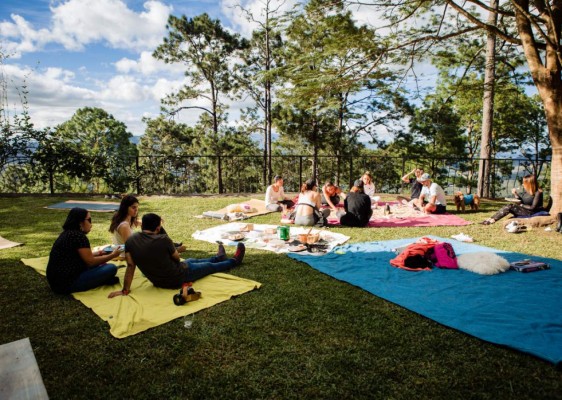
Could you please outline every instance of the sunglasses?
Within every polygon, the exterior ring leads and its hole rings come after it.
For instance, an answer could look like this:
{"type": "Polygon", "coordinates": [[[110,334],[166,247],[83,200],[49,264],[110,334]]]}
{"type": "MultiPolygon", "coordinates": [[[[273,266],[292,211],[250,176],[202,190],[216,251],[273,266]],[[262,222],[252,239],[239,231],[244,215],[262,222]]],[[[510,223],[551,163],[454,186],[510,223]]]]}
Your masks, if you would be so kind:
{"type": "Polygon", "coordinates": [[[91,225],[92,221],[92,218],[90,217],[91,218],[86,218],[85,221],[88,221],[91,225]]]}

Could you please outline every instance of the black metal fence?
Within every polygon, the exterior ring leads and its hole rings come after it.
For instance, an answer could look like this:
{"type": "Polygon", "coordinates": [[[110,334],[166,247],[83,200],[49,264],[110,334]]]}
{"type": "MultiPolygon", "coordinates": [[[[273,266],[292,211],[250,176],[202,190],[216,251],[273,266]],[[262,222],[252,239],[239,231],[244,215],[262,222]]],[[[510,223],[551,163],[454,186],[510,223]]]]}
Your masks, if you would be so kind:
{"type": "MultiPolygon", "coordinates": [[[[319,156],[315,159],[309,155],[285,155],[272,157],[273,175],[279,174],[284,177],[284,184],[286,192],[297,192],[304,181],[316,174],[319,184],[329,180],[339,185],[345,190],[367,170],[372,174],[377,193],[389,193],[396,194],[409,191],[409,187],[401,181],[401,177],[416,167],[422,167],[450,194],[458,190],[476,192],[478,172],[481,163],[479,159],[448,158],[426,159],[403,157],[357,156],[319,156]]],[[[209,156],[189,155],[174,157],[153,155],[136,157],[130,161],[125,169],[117,172],[122,179],[121,192],[144,194],[186,195],[195,194],[219,194],[219,180],[222,184],[222,193],[263,193],[270,182],[264,182],[263,173],[265,164],[263,156],[209,156]]],[[[0,193],[81,193],[100,194],[116,192],[103,177],[93,178],[71,178],[67,173],[48,171],[34,164],[31,159],[20,157],[4,164],[0,171],[0,193]]],[[[490,165],[490,197],[502,197],[508,195],[513,187],[518,187],[523,176],[530,173],[537,173],[542,186],[549,193],[550,179],[550,160],[505,159],[483,160],[490,165]]]]}

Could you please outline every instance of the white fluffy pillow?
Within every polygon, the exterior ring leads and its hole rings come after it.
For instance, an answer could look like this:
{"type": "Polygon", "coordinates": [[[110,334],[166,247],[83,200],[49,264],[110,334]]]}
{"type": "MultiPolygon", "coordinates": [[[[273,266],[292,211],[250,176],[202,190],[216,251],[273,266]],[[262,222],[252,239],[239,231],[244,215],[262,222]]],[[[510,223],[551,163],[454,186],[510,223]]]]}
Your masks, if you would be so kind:
{"type": "Polygon", "coordinates": [[[511,265],[509,263],[505,258],[501,257],[495,253],[489,252],[475,252],[473,253],[468,253],[457,256],[458,267],[475,273],[487,275],[497,274],[498,273],[507,271],[511,265]]]}

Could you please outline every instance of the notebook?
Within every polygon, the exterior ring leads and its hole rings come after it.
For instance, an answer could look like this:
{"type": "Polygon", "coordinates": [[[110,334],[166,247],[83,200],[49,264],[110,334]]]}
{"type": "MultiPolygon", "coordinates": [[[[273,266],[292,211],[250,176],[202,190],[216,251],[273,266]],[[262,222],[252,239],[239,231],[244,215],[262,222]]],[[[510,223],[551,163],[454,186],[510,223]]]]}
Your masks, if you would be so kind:
{"type": "Polygon", "coordinates": [[[531,272],[543,270],[550,269],[549,265],[543,262],[535,261],[528,259],[525,260],[517,261],[510,263],[510,269],[519,272],[531,272]]]}

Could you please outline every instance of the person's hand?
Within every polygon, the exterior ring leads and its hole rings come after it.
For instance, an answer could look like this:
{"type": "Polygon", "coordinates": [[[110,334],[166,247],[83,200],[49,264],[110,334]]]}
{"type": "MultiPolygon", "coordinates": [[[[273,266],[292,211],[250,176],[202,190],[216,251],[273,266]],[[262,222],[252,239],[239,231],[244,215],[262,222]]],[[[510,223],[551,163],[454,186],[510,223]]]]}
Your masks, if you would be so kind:
{"type": "Polygon", "coordinates": [[[186,251],[186,246],[184,245],[182,245],[176,248],[176,249],[178,253],[182,253],[186,251]]]}
{"type": "Polygon", "coordinates": [[[513,195],[517,196],[517,188],[512,188],[511,192],[512,192],[513,195]]]}
{"type": "Polygon", "coordinates": [[[112,257],[112,259],[120,256],[122,251],[121,252],[121,247],[118,247],[116,248],[110,253],[112,257]]]}
{"type": "Polygon", "coordinates": [[[108,296],[108,298],[112,298],[123,295],[123,294],[122,290],[118,290],[120,291],[115,291],[110,293],[108,296]]]}

